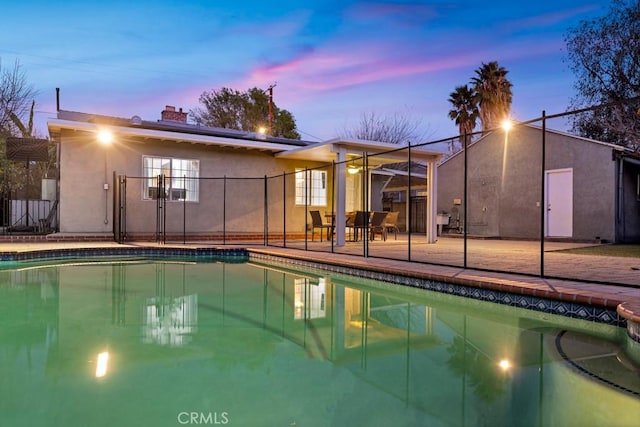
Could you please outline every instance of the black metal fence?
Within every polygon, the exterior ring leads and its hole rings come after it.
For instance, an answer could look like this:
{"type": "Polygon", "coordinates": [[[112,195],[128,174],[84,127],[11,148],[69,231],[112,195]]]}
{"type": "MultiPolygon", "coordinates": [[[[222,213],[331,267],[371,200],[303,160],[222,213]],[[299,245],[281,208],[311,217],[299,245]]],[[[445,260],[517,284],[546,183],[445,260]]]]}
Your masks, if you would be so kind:
{"type": "Polygon", "coordinates": [[[117,242],[142,239],[188,243],[262,245],[381,258],[489,271],[632,285],[640,283],[640,263],[633,258],[578,255],[571,251],[578,247],[614,242],[640,242],[640,162],[638,154],[615,146],[575,137],[566,132],[568,114],[547,116],[543,111],[540,118],[515,124],[511,130],[499,129],[400,147],[383,153],[351,153],[345,162],[315,163],[307,169],[268,176],[242,177],[143,177],[115,176],[114,231],[117,242]],[[439,151],[445,146],[457,146],[437,168],[438,195],[428,194],[428,166],[416,156],[419,150],[439,151]],[[339,196],[345,199],[344,212],[364,212],[364,224],[357,226],[345,217],[345,229],[336,231],[339,196]],[[371,228],[371,212],[397,212],[398,220],[393,226],[384,222],[382,231],[371,228]],[[438,242],[427,242],[429,203],[437,205],[438,242]],[[346,194],[340,196],[336,181],[340,173],[346,176],[346,194]],[[319,211],[321,224],[313,223],[311,211],[319,211]],[[344,244],[338,242],[337,235],[344,231],[346,238],[344,244]]]}
{"type": "Polygon", "coordinates": [[[58,222],[57,202],[50,200],[40,200],[14,199],[8,193],[0,197],[0,234],[5,235],[47,234],[57,230],[58,222]]]}
{"type": "MultiPolygon", "coordinates": [[[[640,152],[569,135],[569,118],[584,111],[548,115],[543,111],[538,118],[515,123],[512,129],[496,129],[394,148],[382,153],[352,152],[344,162],[311,162],[306,169],[265,176],[150,177],[114,176],[113,223],[116,242],[139,240],[226,245],[258,245],[354,255],[372,259],[381,258],[452,267],[628,285],[640,284],[640,262],[637,257],[618,257],[579,254],[575,249],[612,243],[640,243],[640,152]],[[453,146],[438,167],[436,196],[428,193],[429,166],[416,154],[421,150],[441,151],[453,146]],[[437,204],[437,242],[428,242],[430,205],[437,204]],[[377,229],[370,224],[373,212],[386,212],[398,217],[393,224],[384,221],[377,229]],[[338,187],[338,176],[345,177],[344,195],[338,187]],[[355,223],[356,212],[362,212],[363,224],[355,223]],[[311,212],[320,214],[320,223],[314,223],[311,212]],[[347,218],[336,218],[338,210],[347,212],[347,218]],[[345,233],[344,245],[336,236],[345,233]],[[344,223],[344,229],[337,230],[338,223],[344,223]]],[[[47,234],[58,230],[58,201],[21,199],[12,194],[0,195],[0,234],[47,234]]],[[[638,98],[627,101],[635,112],[638,98]]]]}

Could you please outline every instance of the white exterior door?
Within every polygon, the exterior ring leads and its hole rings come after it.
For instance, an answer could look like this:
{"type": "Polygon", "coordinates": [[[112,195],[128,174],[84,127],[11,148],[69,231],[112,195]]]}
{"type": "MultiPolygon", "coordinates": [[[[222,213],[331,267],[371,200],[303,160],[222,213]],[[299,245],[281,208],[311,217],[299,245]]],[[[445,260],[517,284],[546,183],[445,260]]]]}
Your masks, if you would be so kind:
{"type": "Polygon", "coordinates": [[[573,215],[573,169],[546,170],[546,230],[545,235],[549,237],[572,237],[573,215]]]}

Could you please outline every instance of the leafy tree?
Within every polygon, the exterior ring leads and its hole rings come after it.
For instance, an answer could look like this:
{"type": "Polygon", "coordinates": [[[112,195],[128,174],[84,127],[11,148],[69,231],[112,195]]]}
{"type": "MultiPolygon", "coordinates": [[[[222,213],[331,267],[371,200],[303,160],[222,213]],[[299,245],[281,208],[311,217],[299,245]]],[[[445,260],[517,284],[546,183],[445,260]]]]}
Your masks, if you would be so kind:
{"type": "MultiPolygon", "coordinates": [[[[467,85],[457,86],[454,91],[450,95],[449,101],[452,107],[449,113],[449,118],[453,120],[458,127],[461,138],[465,135],[470,136],[475,128],[479,115],[479,110],[476,101],[476,93],[467,85]]],[[[452,153],[459,151],[452,140],[449,148],[452,153]]],[[[460,146],[464,145],[464,141],[462,141],[460,146]]]]}
{"type": "Polygon", "coordinates": [[[407,115],[398,113],[391,115],[381,116],[373,112],[361,114],[361,116],[358,124],[354,129],[344,129],[342,136],[348,138],[383,142],[403,145],[423,139],[423,135],[419,133],[420,121],[412,119],[407,115]]]}
{"type": "MultiPolygon", "coordinates": [[[[240,130],[250,132],[255,132],[261,127],[269,127],[270,100],[268,95],[262,90],[255,87],[243,92],[224,87],[210,92],[205,91],[200,96],[199,101],[201,106],[189,112],[197,124],[208,126],[240,130]]],[[[273,119],[272,136],[300,139],[300,135],[297,131],[295,119],[289,111],[278,108],[273,102],[272,109],[273,119]]]]}
{"type": "Polygon", "coordinates": [[[508,117],[512,102],[512,84],[505,76],[509,73],[505,68],[500,66],[496,60],[488,63],[484,63],[475,71],[476,76],[471,79],[479,111],[479,115],[482,125],[482,130],[484,131],[498,127],[502,121],[508,117]]]}
{"type": "Polygon", "coordinates": [[[298,131],[297,133],[295,120],[293,116],[289,111],[285,110],[278,110],[278,111],[274,119],[274,135],[278,135],[286,138],[295,139],[300,139],[301,137],[298,131]]]}
{"type": "Polygon", "coordinates": [[[573,130],[582,136],[626,146],[635,150],[640,150],[640,103],[637,98],[640,94],[640,0],[613,0],[607,15],[588,21],[583,21],[569,30],[565,38],[570,66],[577,78],[575,85],[578,95],[572,99],[570,108],[574,110],[597,105],[604,107],[595,109],[572,116],[573,130]]]}

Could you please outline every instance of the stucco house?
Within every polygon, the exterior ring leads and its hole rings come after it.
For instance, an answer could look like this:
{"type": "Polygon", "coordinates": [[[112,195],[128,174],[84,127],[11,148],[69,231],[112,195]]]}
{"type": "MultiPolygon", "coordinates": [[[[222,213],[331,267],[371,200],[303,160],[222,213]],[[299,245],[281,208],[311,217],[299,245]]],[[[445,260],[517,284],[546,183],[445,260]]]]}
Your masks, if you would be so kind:
{"type": "MultiPolygon", "coordinates": [[[[543,128],[530,125],[518,125],[508,131],[498,130],[490,133],[469,145],[467,152],[467,233],[472,236],[527,239],[538,239],[541,234],[541,212],[544,208],[544,237],[584,241],[619,242],[640,242],[640,159],[638,154],[619,146],[579,137],[562,132],[546,129],[544,136],[545,157],[544,178],[542,168],[543,128]],[[542,181],[545,186],[542,200],[542,181]]],[[[464,152],[460,151],[438,166],[438,212],[453,215],[450,220],[455,223],[449,230],[459,232],[464,221],[464,152]]]]}
{"type": "MultiPolygon", "coordinates": [[[[259,238],[263,235],[300,237],[308,227],[310,209],[336,213],[336,244],[345,244],[345,213],[347,208],[364,206],[358,199],[364,196],[361,192],[349,190],[361,187],[355,182],[369,179],[370,174],[361,173],[353,175],[346,172],[349,160],[372,154],[366,166],[373,168],[380,164],[405,160],[394,145],[371,141],[336,139],[319,142],[300,141],[226,129],[212,128],[187,123],[187,113],[168,105],[161,113],[161,120],[144,120],[136,115],[130,119],[62,110],[48,122],[49,134],[58,143],[59,175],[59,230],[61,234],[94,234],[117,239],[125,229],[127,238],[148,238],[160,231],[169,236],[188,235],[190,239],[215,239],[221,235],[259,238]],[[110,144],[102,144],[100,136],[108,130],[110,144]]],[[[441,153],[415,149],[411,157],[429,164],[433,175],[441,153]]],[[[435,201],[430,206],[427,229],[428,240],[435,243],[435,201]]],[[[435,193],[436,180],[434,175],[425,185],[435,193]]]]}

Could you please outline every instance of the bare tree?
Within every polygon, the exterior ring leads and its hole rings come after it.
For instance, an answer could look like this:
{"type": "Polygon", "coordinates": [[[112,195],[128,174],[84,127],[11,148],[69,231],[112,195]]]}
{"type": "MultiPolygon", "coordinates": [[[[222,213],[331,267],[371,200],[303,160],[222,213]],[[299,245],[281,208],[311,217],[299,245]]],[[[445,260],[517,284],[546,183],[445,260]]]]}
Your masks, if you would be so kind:
{"type": "Polygon", "coordinates": [[[342,133],[341,137],[383,142],[402,145],[406,145],[412,142],[416,142],[425,138],[424,133],[419,131],[421,120],[414,119],[405,114],[397,113],[385,116],[381,116],[372,111],[361,115],[358,125],[354,128],[345,129],[342,133]]]}
{"type": "Polygon", "coordinates": [[[16,61],[12,69],[4,69],[0,60],[0,135],[7,136],[15,135],[28,136],[32,136],[33,130],[33,111],[34,99],[37,94],[32,85],[27,83],[26,73],[22,69],[18,61],[16,61]],[[24,124],[25,117],[29,117],[28,124],[24,124]]]}
{"type": "MultiPolygon", "coordinates": [[[[3,68],[0,60],[0,180],[0,192],[25,190],[23,197],[37,196],[38,192],[34,186],[26,187],[27,182],[29,182],[25,166],[21,162],[7,161],[6,144],[6,139],[13,136],[28,138],[35,137],[34,121],[35,105],[34,99],[37,95],[37,91],[28,83],[26,74],[17,60],[12,68],[8,69],[3,68]]],[[[49,162],[29,162],[29,166],[34,163],[36,167],[33,182],[38,182],[39,177],[47,177],[55,162],[55,146],[51,141],[48,146],[49,156],[49,162]]]]}

